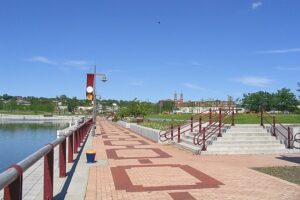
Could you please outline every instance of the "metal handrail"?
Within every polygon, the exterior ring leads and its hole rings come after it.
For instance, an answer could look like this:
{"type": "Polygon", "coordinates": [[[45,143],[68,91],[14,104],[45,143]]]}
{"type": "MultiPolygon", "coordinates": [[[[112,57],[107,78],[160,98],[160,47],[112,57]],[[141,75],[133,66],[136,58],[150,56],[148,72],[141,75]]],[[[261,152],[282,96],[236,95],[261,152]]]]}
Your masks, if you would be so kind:
{"type": "MultiPolygon", "coordinates": [[[[15,165],[13,166],[19,166],[17,167],[21,168],[22,173],[24,172],[32,166],[43,157],[50,153],[56,146],[61,144],[61,143],[65,142],[67,137],[71,136],[73,137],[74,132],[78,132],[76,138],[74,138],[75,145],[73,146],[73,140],[71,145],[75,148],[78,148],[79,146],[78,142],[81,142],[76,140],[81,139],[83,139],[83,132],[80,133],[81,129],[88,125],[91,125],[91,119],[84,121],[80,126],[74,127],[74,129],[70,130],[65,134],[46,145],[27,157],[23,160],[19,162],[15,165]]],[[[0,190],[1,190],[14,182],[21,175],[19,171],[14,167],[9,167],[9,168],[0,174],[0,190]]],[[[88,130],[87,128],[85,135],[88,132],[91,126],[88,126],[88,130]]],[[[73,150],[72,148],[72,152],[68,152],[73,154],[73,150]]],[[[18,192],[22,193],[23,192],[17,191],[18,192]]]]}
{"type": "Polygon", "coordinates": [[[279,133],[282,137],[283,136],[286,141],[287,139],[287,148],[291,148],[291,141],[293,140],[291,136],[290,128],[288,125],[287,127],[285,126],[277,120],[275,116],[270,115],[269,113],[265,112],[264,108],[261,107],[261,111],[260,109],[261,115],[261,125],[264,126],[264,121],[265,121],[272,127],[271,132],[273,136],[278,137],[278,134],[275,133],[279,133]],[[285,134],[281,129],[285,130],[286,132],[285,134]],[[279,125],[279,127],[277,126],[275,125],[279,125]],[[268,120],[271,119],[271,121],[268,120]]]}
{"type": "Polygon", "coordinates": [[[225,125],[225,123],[229,118],[230,120],[230,113],[235,111],[232,109],[222,110],[225,111],[222,115],[222,111],[221,109],[218,117],[222,117],[218,119],[220,120],[215,122],[211,124],[210,124],[206,127],[205,127],[196,135],[194,137],[193,141],[195,145],[202,145],[202,150],[206,150],[205,142],[214,135],[215,135],[216,132],[225,125]],[[218,124],[216,123],[219,123],[218,126],[214,126],[218,124]],[[206,131],[210,130],[209,131],[209,132],[206,131]],[[202,138],[202,139],[199,138],[203,137],[202,138]]]}
{"type": "MultiPolygon", "coordinates": [[[[178,136],[178,129],[173,129],[175,128],[172,124],[171,127],[167,128],[167,130],[159,132],[159,138],[161,142],[166,142],[164,141],[170,140],[174,137],[178,136]]],[[[181,128],[185,128],[189,126],[193,122],[195,122],[195,116],[208,116],[209,114],[210,113],[205,113],[204,112],[194,115],[192,115],[190,120],[187,120],[185,124],[183,125],[177,125],[181,128]]],[[[197,127],[197,125],[193,126],[192,126],[193,128],[197,127]]],[[[185,132],[192,129],[191,128],[185,131],[185,132]]],[[[212,110],[209,111],[212,112],[212,110]]]]}

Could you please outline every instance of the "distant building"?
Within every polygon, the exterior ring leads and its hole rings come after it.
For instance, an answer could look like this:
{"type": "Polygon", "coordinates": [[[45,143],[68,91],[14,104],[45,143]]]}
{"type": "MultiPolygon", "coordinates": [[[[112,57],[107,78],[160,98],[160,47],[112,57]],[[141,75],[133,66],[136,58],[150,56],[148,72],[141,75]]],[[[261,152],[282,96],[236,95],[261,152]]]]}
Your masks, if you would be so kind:
{"type": "Polygon", "coordinates": [[[217,100],[215,101],[193,101],[185,102],[178,106],[177,107],[174,111],[176,113],[197,113],[208,112],[209,110],[210,109],[215,110],[219,108],[225,109],[236,108],[236,106],[234,102],[230,101],[223,101],[217,100]]]}
{"type": "Polygon", "coordinates": [[[184,102],[183,95],[183,93],[180,94],[180,98],[179,100],[176,91],[174,94],[174,99],[170,99],[160,100],[159,103],[161,104],[164,102],[173,102],[175,103],[175,107],[173,111],[175,113],[197,113],[208,112],[210,108],[214,110],[215,109],[221,108],[225,109],[236,108],[234,101],[223,101],[219,100],[199,101],[190,101],[184,102]]]}
{"type": "Polygon", "coordinates": [[[77,111],[82,112],[88,112],[93,110],[93,107],[91,106],[78,106],[77,109],[77,111]]]}
{"type": "Polygon", "coordinates": [[[31,103],[23,98],[24,97],[18,96],[16,96],[16,104],[18,105],[22,105],[27,106],[31,105],[31,103]]]}
{"type": "Polygon", "coordinates": [[[159,103],[168,102],[174,102],[176,107],[182,105],[184,102],[183,97],[183,93],[180,94],[180,99],[177,99],[177,94],[175,91],[174,95],[174,99],[173,100],[171,99],[159,100],[159,103]]]}

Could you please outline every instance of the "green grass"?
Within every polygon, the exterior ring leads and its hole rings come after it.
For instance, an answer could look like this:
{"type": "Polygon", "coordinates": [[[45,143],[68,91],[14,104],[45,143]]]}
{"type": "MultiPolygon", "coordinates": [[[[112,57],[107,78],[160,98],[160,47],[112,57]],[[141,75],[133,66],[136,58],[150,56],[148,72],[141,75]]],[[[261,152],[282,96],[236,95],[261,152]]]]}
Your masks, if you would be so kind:
{"type": "Polygon", "coordinates": [[[286,166],[282,167],[271,167],[257,168],[253,168],[253,169],[263,173],[265,173],[279,178],[290,182],[293,183],[300,185],[300,166],[286,166]]]}
{"type": "MultiPolygon", "coordinates": [[[[238,124],[260,124],[260,114],[237,114],[235,117],[235,123],[238,124]]],[[[149,115],[144,118],[149,119],[158,119],[165,120],[163,119],[172,120],[189,120],[191,116],[191,114],[179,114],[175,115],[169,114],[171,115],[164,114],[160,114],[162,115],[149,115]]],[[[283,123],[300,123],[300,114],[277,114],[273,116],[275,116],[278,122],[283,123]]]]}
{"type": "Polygon", "coordinates": [[[154,115],[148,115],[144,118],[149,119],[149,118],[152,119],[150,118],[157,119],[162,119],[177,120],[187,120],[191,118],[191,114],[156,114],[154,115]]]}
{"type": "MultiPolygon", "coordinates": [[[[236,114],[235,123],[238,124],[259,124],[260,122],[260,114],[238,114],[237,116],[236,114]]],[[[298,114],[277,114],[275,115],[274,115],[277,121],[281,123],[300,123],[300,115],[298,114]]]]}
{"type": "MultiPolygon", "coordinates": [[[[172,123],[175,126],[179,124],[183,124],[188,120],[190,119],[191,115],[192,114],[182,114],[172,115],[163,114],[159,115],[149,115],[145,117],[146,121],[140,125],[156,129],[163,130],[171,126],[172,123]]],[[[237,114],[235,117],[235,123],[238,124],[260,124],[260,114],[237,114]]],[[[290,124],[296,123],[300,124],[300,114],[277,114],[273,116],[275,116],[277,120],[281,123],[292,123],[290,124]]],[[[227,122],[229,123],[232,121],[230,120],[227,122]]]]}

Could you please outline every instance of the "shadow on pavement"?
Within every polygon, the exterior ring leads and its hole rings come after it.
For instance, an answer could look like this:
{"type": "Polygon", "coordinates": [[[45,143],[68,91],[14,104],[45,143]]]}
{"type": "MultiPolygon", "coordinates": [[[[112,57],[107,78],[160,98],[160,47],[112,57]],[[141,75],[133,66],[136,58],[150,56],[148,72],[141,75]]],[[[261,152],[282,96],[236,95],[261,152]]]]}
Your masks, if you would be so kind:
{"type": "Polygon", "coordinates": [[[300,157],[295,157],[281,156],[282,157],[277,157],[277,159],[279,159],[291,162],[295,163],[300,164],[300,157]]]}
{"type": "MultiPolygon", "coordinates": [[[[69,172],[67,172],[67,178],[62,188],[61,192],[56,195],[53,199],[56,200],[60,200],[65,199],[66,195],[72,179],[76,168],[78,164],[79,160],[85,145],[88,138],[86,138],[81,147],[76,157],[76,158],[73,162],[72,168],[71,168],[69,172]]],[[[89,135],[86,136],[89,137],[89,135]]]]}

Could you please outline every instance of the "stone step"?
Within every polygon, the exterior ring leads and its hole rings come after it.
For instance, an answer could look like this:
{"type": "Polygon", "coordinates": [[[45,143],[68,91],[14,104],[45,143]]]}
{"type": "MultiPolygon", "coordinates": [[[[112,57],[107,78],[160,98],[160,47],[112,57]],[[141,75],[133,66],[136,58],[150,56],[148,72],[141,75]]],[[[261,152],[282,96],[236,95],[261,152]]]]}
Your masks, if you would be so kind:
{"type": "Polygon", "coordinates": [[[218,138],[218,140],[227,141],[235,141],[237,140],[242,141],[247,140],[245,141],[260,140],[272,140],[272,141],[276,140],[276,138],[269,135],[268,136],[264,135],[256,136],[245,136],[243,135],[241,136],[227,135],[228,134],[224,135],[222,136],[224,137],[218,138]]]}
{"type": "Polygon", "coordinates": [[[236,154],[241,155],[245,154],[249,155],[262,154],[285,154],[289,152],[285,149],[281,149],[283,150],[241,150],[236,150],[224,151],[220,150],[210,151],[201,151],[201,155],[231,155],[236,154]]]}
{"type": "Polygon", "coordinates": [[[280,144],[280,142],[276,140],[232,140],[234,141],[229,140],[225,140],[225,141],[221,139],[217,139],[219,140],[213,141],[213,145],[224,144],[236,145],[237,144],[280,144]]]}
{"type": "Polygon", "coordinates": [[[173,144],[177,147],[182,149],[190,151],[196,154],[200,150],[200,146],[198,146],[190,144],[183,142],[179,142],[181,143],[174,142],[173,144]]]}
{"type": "Polygon", "coordinates": [[[231,135],[232,136],[271,136],[271,134],[266,132],[261,133],[253,132],[237,133],[228,133],[228,132],[224,134],[223,133],[224,137],[231,135]]]}
{"type": "Polygon", "coordinates": [[[256,129],[258,130],[253,129],[245,130],[229,129],[227,129],[226,132],[231,133],[238,133],[253,132],[262,132],[266,133],[267,131],[268,130],[260,129],[256,129]]]}
{"type": "Polygon", "coordinates": [[[208,146],[208,151],[215,151],[215,150],[219,151],[223,151],[240,150],[278,150],[285,149],[285,146],[280,144],[261,144],[263,145],[257,144],[237,144],[233,146],[234,145],[226,144],[221,144],[219,145],[216,144],[208,146]]]}
{"type": "Polygon", "coordinates": [[[243,124],[245,125],[241,124],[237,124],[239,125],[231,126],[231,128],[244,128],[242,129],[251,128],[263,128],[263,127],[259,125],[255,125],[243,124]]]}

